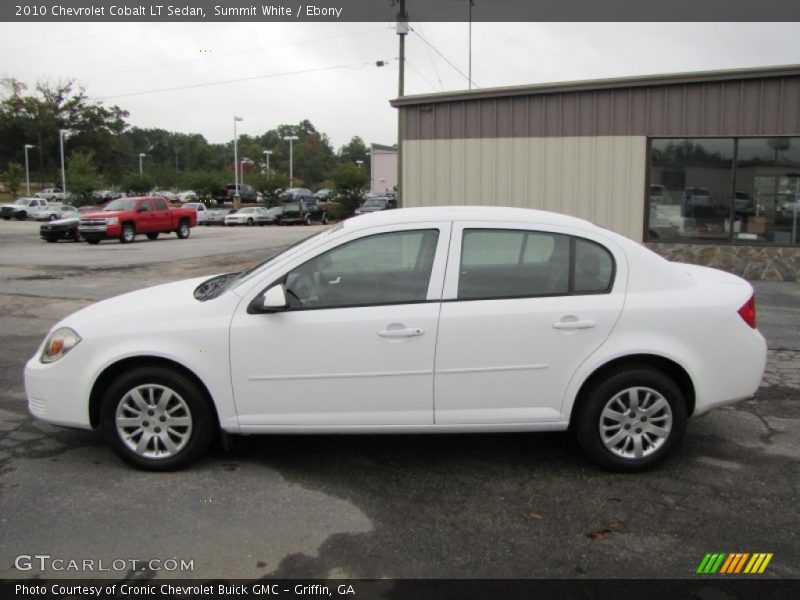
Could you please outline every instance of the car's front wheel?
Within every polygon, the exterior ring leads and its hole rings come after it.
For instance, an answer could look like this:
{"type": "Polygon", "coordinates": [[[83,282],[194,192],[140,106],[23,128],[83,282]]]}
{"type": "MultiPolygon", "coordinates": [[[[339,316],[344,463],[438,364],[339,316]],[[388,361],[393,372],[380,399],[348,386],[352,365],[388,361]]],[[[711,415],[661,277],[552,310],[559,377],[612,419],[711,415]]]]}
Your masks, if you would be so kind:
{"type": "Polygon", "coordinates": [[[132,243],[135,239],[136,232],[134,226],[131,224],[125,224],[122,228],[120,236],[120,243],[132,243]]]}
{"type": "Polygon", "coordinates": [[[578,440],[583,449],[594,462],[605,469],[622,472],[634,472],[650,468],[662,460],[680,441],[684,433],[687,419],[686,401],[682,392],[672,379],[657,369],[642,365],[629,367],[613,372],[600,381],[580,400],[575,412],[573,425],[578,440]]]}
{"type": "Polygon", "coordinates": [[[147,366],[126,371],[115,380],[106,391],[101,409],[101,421],[104,432],[116,454],[126,461],[144,470],[163,471],[180,469],[197,460],[207,449],[214,437],[217,428],[214,413],[204,392],[194,380],[161,366],[147,366]]]}

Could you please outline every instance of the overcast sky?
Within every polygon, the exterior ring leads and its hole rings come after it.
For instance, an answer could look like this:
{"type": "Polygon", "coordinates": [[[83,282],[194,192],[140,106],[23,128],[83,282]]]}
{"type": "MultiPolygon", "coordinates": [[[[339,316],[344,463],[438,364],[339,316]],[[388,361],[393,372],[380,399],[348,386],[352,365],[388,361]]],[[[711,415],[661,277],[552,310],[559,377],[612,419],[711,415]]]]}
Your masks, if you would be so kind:
{"type": "MultiPolygon", "coordinates": [[[[398,43],[392,23],[239,23],[113,23],[102,24],[0,23],[0,74],[32,84],[41,79],[77,79],[91,97],[129,110],[131,125],[202,134],[212,143],[232,140],[234,114],[244,117],[238,131],[256,136],[282,123],[295,123],[306,118],[330,137],[336,150],[356,134],[369,143],[396,143],[396,113],[388,101],[397,95],[398,43]],[[377,60],[387,61],[384,67],[374,66],[377,60]]],[[[596,23],[475,23],[472,27],[473,80],[480,88],[620,76],[800,63],[800,23],[692,23],[618,24],[596,23]]],[[[406,94],[465,89],[467,68],[468,27],[466,23],[411,23],[414,31],[407,39],[406,94]]]]}

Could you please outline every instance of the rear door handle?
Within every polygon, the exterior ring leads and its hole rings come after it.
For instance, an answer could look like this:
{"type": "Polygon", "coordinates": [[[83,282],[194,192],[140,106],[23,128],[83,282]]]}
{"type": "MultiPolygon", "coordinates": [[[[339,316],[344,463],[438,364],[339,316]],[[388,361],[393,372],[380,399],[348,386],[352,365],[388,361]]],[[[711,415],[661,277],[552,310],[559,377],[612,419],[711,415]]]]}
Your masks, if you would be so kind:
{"type": "Polygon", "coordinates": [[[594,321],[590,320],[576,320],[562,320],[552,324],[553,328],[561,330],[572,330],[593,328],[598,324],[594,321]]]}
{"type": "Polygon", "coordinates": [[[422,336],[424,334],[424,330],[420,328],[400,328],[396,329],[387,329],[378,331],[378,335],[382,337],[393,338],[422,336]]]}

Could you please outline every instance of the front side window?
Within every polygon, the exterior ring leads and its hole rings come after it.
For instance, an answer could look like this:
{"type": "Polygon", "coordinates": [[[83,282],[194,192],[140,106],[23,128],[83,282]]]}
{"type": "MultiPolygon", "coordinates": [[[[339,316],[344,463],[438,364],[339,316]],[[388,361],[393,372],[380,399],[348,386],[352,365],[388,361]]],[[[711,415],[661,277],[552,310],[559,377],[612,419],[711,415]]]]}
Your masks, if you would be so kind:
{"type": "Polygon", "coordinates": [[[338,307],[425,302],[439,235],[439,230],[412,230],[373,235],[346,243],[312,259],[288,273],[283,280],[286,288],[290,308],[334,308],[338,307]]]}
{"type": "Polygon", "coordinates": [[[575,294],[606,293],[611,289],[615,270],[613,257],[607,249],[593,241],[557,233],[514,230],[466,229],[463,236],[458,288],[458,300],[468,300],[546,296],[575,294]]]}

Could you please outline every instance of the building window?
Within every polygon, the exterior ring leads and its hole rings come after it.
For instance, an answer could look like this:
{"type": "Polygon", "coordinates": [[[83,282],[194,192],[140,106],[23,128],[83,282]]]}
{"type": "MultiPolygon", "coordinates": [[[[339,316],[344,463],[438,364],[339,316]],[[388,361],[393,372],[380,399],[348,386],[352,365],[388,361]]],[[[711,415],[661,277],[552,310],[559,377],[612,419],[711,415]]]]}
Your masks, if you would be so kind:
{"type": "Polygon", "coordinates": [[[734,143],[733,139],[653,139],[651,147],[650,191],[648,241],[720,240],[729,238],[730,222],[730,211],[733,183],[734,143]]]}
{"type": "Polygon", "coordinates": [[[733,239],[768,242],[779,244],[794,244],[799,243],[798,226],[800,191],[800,138],[777,137],[744,139],[739,139],[736,172],[736,196],[734,203],[736,218],[733,234],[733,239]]]}
{"type": "Polygon", "coordinates": [[[729,241],[747,243],[799,244],[798,221],[800,214],[800,138],[776,137],[767,138],[651,139],[647,241],[729,241]]]}

